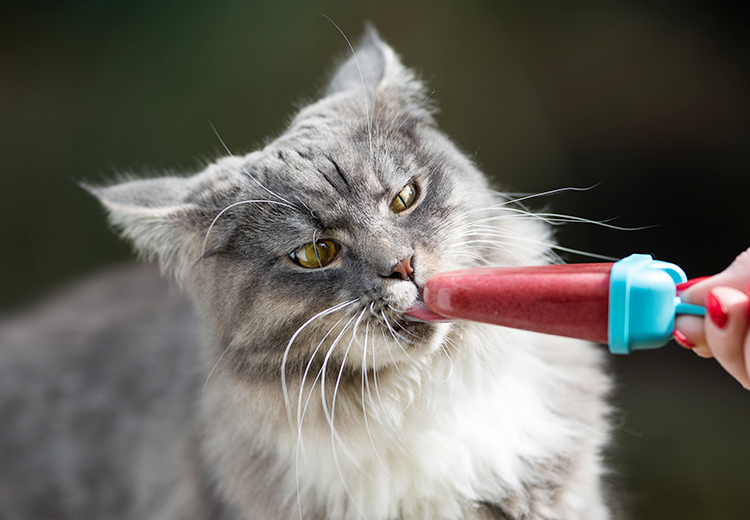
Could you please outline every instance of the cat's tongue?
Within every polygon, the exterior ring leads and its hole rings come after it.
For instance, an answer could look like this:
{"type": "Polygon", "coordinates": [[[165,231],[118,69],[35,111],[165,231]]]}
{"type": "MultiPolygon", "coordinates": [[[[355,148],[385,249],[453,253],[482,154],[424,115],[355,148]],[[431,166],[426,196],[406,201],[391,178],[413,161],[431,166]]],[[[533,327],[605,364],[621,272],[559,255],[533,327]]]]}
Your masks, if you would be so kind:
{"type": "Polygon", "coordinates": [[[420,298],[413,303],[405,312],[406,316],[409,318],[415,319],[419,321],[430,322],[446,322],[451,321],[451,319],[430,310],[420,298]]]}

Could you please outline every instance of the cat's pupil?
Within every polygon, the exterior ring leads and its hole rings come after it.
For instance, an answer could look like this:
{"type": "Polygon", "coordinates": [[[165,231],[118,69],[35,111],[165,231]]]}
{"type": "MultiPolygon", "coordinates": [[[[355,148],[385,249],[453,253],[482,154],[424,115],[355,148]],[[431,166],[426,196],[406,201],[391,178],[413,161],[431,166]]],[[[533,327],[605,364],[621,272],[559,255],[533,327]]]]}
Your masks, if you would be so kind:
{"type": "Polygon", "coordinates": [[[390,208],[392,213],[395,214],[402,212],[412,206],[416,199],[416,188],[412,182],[403,188],[392,202],[390,208]]]}
{"type": "Polygon", "coordinates": [[[304,246],[291,253],[291,258],[297,263],[303,267],[310,268],[321,268],[329,264],[336,256],[338,252],[338,247],[335,242],[328,240],[321,240],[304,246]]]}

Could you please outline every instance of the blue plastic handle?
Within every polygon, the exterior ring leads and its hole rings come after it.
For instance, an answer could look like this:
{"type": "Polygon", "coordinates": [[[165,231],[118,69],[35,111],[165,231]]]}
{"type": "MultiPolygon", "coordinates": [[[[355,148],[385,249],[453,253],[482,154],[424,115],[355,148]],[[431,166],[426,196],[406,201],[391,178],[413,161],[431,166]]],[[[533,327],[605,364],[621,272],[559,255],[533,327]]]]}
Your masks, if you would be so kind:
{"type": "Polygon", "coordinates": [[[688,280],[683,270],[674,264],[655,260],[648,254],[633,254],[615,263],[610,273],[608,340],[610,352],[614,354],[627,354],[635,350],[655,349],[664,346],[673,338],[675,314],[705,315],[705,307],[683,303],[676,294],[676,285],[688,280]]]}

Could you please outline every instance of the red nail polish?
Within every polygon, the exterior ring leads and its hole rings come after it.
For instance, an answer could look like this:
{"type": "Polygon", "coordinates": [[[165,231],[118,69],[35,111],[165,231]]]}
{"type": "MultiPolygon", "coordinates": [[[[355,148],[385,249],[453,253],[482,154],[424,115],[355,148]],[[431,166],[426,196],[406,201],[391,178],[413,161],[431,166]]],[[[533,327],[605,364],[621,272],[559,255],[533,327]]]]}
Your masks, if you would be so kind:
{"type": "Polygon", "coordinates": [[[710,318],[718,328],[724,328],[728,320],[728,315],[726,310],[721,303],[712,292],[709,292],[706,298],[706,308],[710,318]]]}
{"type": "Polygon", "coordinates": [[[679,331],[675,330],[673,335],[676,342],[682,347],[687,349],[691,349],[696,346],[690,341],[679,331]]]}
{"type": "Polygon", "coordinates": [[[704,276],[702,277],[694,278],[676,285],[676,290],[678,293],[685,290],[694,285],[698,283],[712,277],[710,276],[704,276]]]}

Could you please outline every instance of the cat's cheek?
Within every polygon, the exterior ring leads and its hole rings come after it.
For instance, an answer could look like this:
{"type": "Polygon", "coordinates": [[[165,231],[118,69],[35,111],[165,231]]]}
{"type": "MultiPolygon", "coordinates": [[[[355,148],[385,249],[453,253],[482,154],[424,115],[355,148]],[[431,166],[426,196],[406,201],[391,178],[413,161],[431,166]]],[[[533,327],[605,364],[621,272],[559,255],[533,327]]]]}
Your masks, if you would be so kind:
{"type": "Polygon", "coordinates": [[[453,260],[452,250],[455,249],[449,246],[440,247],[433,244],[434,249],[421,246],[415,246],[414,262],[415,282],[418,287],[422,288],[430,277],[440,272],[450,270],[458,269],[464,266],[453,260]]]}

